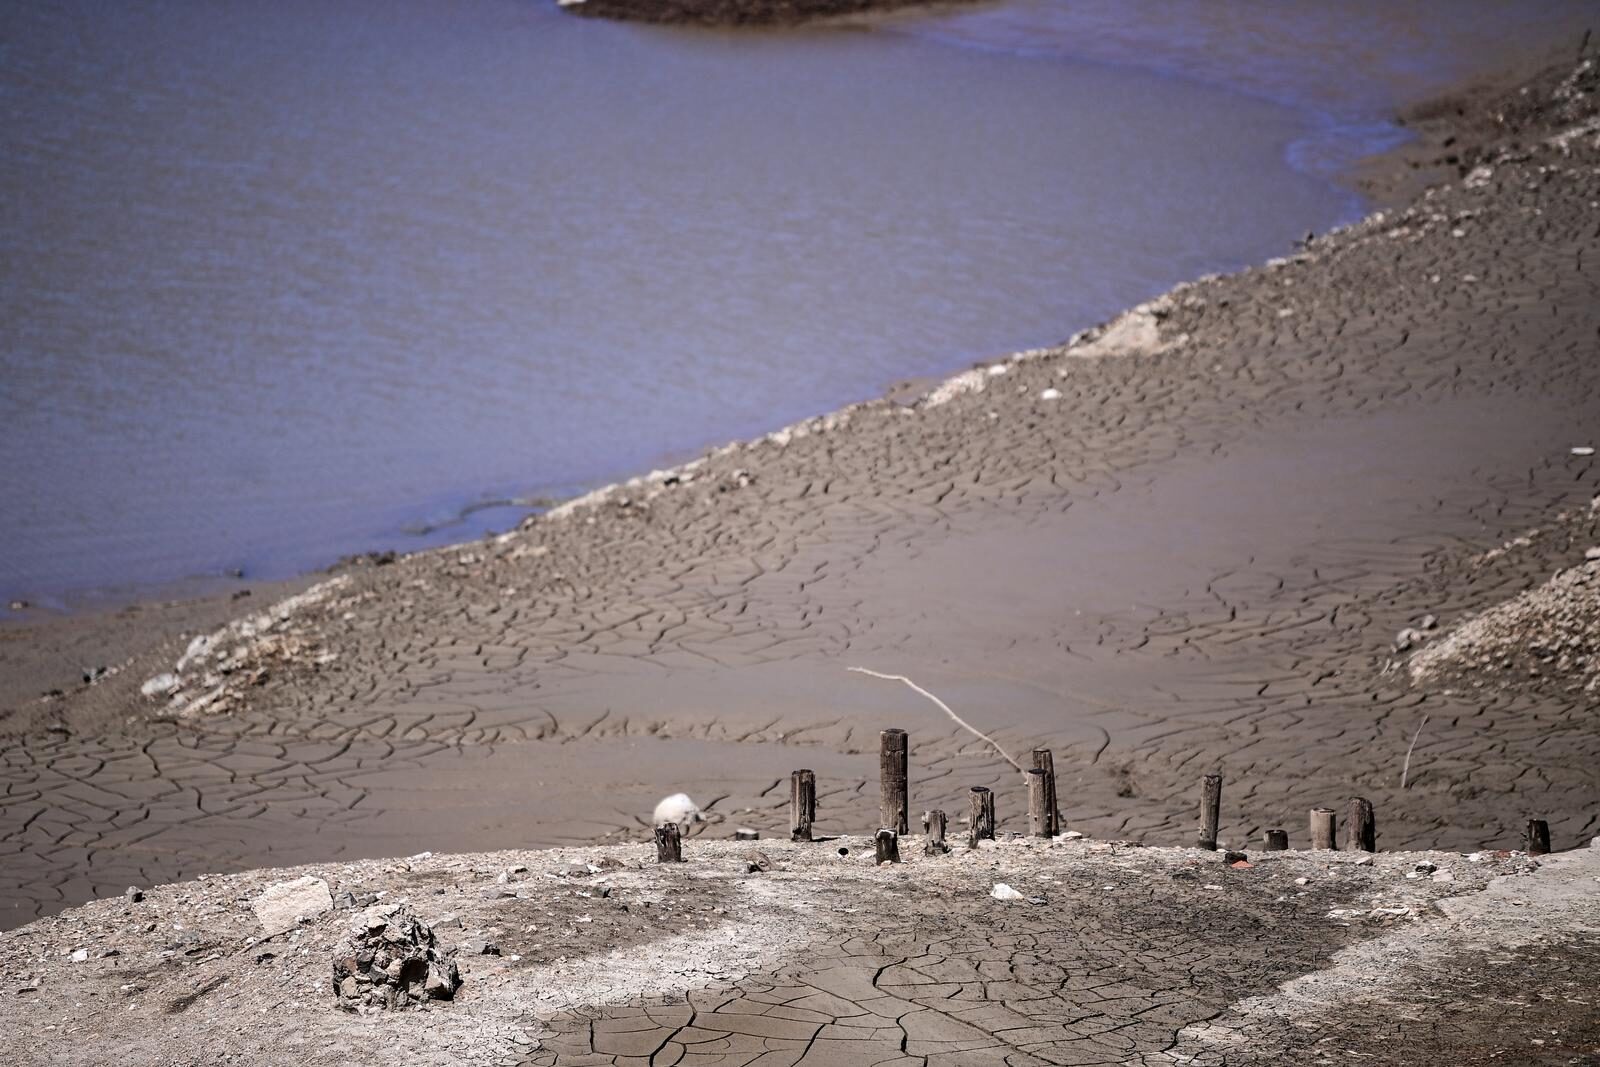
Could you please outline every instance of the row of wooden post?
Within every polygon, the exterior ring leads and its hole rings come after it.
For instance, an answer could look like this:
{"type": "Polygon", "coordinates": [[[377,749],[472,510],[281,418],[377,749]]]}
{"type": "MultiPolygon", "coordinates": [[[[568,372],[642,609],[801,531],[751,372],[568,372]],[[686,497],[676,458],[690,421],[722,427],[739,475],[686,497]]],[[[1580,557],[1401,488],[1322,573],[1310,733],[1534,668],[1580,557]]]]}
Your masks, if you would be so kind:
{"type": "MultiPolygon", "coordinates": [[[[1367,798],[1355,797],[1348,802],[1345,817],[1343,847],[1345,851],[1376,852],[1376,826],[1374,805],[1367,798]]],[[[1223,778],[1220,774],[1208,774],[1201,779],[1201,819],[1198,844],[1200,848],[1216,850],[1223,778]]],[[[1338,815],[1334,809],[1320,806],[1310,809],[1309,835],[1313,850],[1337,850],[1338,815]]],[[[1529,819],[1525,833],[1526,852],[1530,855],[1544,855],[1550,851],[1549,831],[1546,820],[1529,819]]],[[[1282,851],[1288,848],[1288,832],[1279,827],[1263,831],[1265,851],[1282,851]]]]}
{"type": "MultiPolygon", "coordinates": [[[[878,862],[899,862],[898,835],[909,833],[908,766],[908,736],[905,730],[891,727],[880,734],[880,828],[874,839],[878,862]]],[[[1029,799],[1029,832],[1032,837],[1053,838],[1061,831],[1052,751],[1041,748],[1032,750],[1032,768],[1027,771],[1029,799]]],[[[816,812],[816,777],[811,769],[792,771],[790,791],[791,841],[811,841],[816,812]]],[[[1347,803],[1343,848],[1347,851],[1376,852],[1375,810],[1369,799],[1357,797],[1347,803]]],[[[1209,773],[1202,778],[1199,847],[1215,851],[1218,845],[1223,776],[1209,773]]],[[[969,791],[968,847],[976,848],[980,840],[995,839],[995,795],[988,787],[974,786],[969,791]]],[[[1312,849],[1336,850],[1337,814],[1332,808],[1316,807],[1310,811],[1309,832],[1312,849]]],[[[922,818],[928,854],[946,853],[947,816],[942,810],[931,810],[922,818]]],[[[681,831],[671,823],[655,828],[659,861],[681,862],[681,831]]],[[[1538,819],[1528,821],[1525,839],[1528,855],[1543,855],[1550,851],[1548,823],[1538,819]]],[[[1287,850],[1289,839],[1286,829],[1266,829],[1263,842],[1266,852],[1287,850]]]]}

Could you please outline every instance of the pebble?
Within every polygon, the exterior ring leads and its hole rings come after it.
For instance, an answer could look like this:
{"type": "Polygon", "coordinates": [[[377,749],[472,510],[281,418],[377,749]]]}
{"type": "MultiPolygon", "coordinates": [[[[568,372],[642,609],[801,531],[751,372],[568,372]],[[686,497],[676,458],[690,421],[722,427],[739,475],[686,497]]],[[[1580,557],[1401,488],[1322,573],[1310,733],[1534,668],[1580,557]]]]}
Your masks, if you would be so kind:
{"type": "Polygon", "coordinates": [[[1594,455],[1595,449],[1589,446],[1577,446],[1570,449],[1571,455],[1579,457],[1586,457],[1594,455]]]}
{"type": "Polygon", "coordinates": [[[1048,401],[1059,399],[1061,395],[1060,391],[1054,388],[1046,388],[1040,394],[1040,399],[1048,401]]]}
{"type": "Polygon", "coordinates": [[[88,949],[78,949],[71,954],[71,958],[73,962],[78,963],[86,962],[89,957],[88,949]]]}
{"type": "Polygon", "coordinates": [[[1024,895],[1006,883],[996,883],[991,891],[991,897],[997,900],[1007,901],[1024,899],[1024,895]]]}

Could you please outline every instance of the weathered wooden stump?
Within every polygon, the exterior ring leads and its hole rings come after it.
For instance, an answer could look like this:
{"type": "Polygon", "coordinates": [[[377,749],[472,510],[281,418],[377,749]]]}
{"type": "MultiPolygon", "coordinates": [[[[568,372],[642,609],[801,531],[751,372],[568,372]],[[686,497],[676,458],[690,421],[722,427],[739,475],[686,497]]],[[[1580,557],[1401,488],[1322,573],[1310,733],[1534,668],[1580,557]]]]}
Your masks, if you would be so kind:
{"type": "Polygon", "coordinates": [[[812,841],[812,826],[815,818],[816,804],[816,785],[814,772],[809,769],[800,769],[791,773],[791,841],[812,841]]]}
{"type": "Polygon", "coordinates": [[[1053,837],[1062,831],[1052,750],[1045,748],[1032,749],[1033,768],[1046,773],[1048,796],[1047,803],[1048,819],[1047,836],[1053,837]]]}
{"type": "Polygon", "coordinates": [[[1220,774],[1207,774],[1202,780],[1201,816],[1198,847],[1214,851],[1217,847],[1221,794],[1223,779],[1220,774]]]}
{"type": "Polygon", "coordinates": [[[926,812],[923,822],[926,836],[925,851],[926,855],[942,855],[950,851],[945,841],[947,825],[946,813],[936,809],[926,812]]]}
{"type": "Polygon", "coordinates": [[[881,825],[902,833],[909,833],[908,810],[908,738],[905,730],[892,728],[882,731],[880,738],[880,782],[881,802],[880,807],[881,825]]]}
{"type": "Polygon", "coordinates": [[[1311,808],[1309,830],[1313,849],[1328,850],[1335,850],[1336,813],[1332,809],[1323,807],[1311,808]]]}
{"type": "Polygon", "coordinates": [[[1358,797],[1350,800],[1347,807],[1344,835],[1344,847],[1346,851],[1356,851],[1375,852],[1375,812],[1372,804],[1368,799],[1358,797]]]}
{"type": "Polygon", "coordinates": [[[972,786],[969,792],[969,848],[977,848],[979,840],[995,838],[995,804],[993,792],[986,787],[972,786]]]}
{"type": "Polygon", "coordinates": [[[1547,855],[1551,849],[1548,825],[1545,819],[1530,819],[1527,824],[1525,836],[1526,853],[1530,856],[1547,855]]]}
{"type": "Polygon", "coordinates": [[[655,837],[658,863],[682,862],[681,839],[680,829],[676,823],[665,823],[655,828],[655,837]]]}
{"type": "Polygon", "coordinates": [[[1027,772],[1029,796],[1029,824],[1031,836],[1045,838],[1053,838],[1049,778],[1045,770],[1036,768],[1027,772]]]}
{"type": "Polygon", "coordinates": [[[900,858],[898,847],[898,834],[890,828],[882,828],[875,834],[875,849],[876,863],[900,863],[900,858]]]}
{"type": "Polygon", "coordinates": [[[1288,833],[1282,829],[1269,829],[1264,832],[1264,846],[1266,851],[1282,851],[1288,849],[1288,833]]]}

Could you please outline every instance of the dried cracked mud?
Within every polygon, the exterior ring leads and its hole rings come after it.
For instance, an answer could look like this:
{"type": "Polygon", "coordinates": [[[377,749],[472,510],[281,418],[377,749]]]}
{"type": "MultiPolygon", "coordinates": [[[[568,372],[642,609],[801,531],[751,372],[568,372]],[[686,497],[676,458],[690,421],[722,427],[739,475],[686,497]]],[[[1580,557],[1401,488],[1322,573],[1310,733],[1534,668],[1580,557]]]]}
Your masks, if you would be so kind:
{"type": "Polygon", "coordinates": [[[1534,861],[1520,855],[1262,853],[1236,868],[1216,853],[1105,842],[1008,841],[931,857],[903,838],[905,864],[875,866],[863,837],[810,844],[691,842],[683,864],[657,865],[645,846],[429,857],[222,875],[93,903],[0,935],[8,996],[0,1000],[0,1026],[22,1035],[21,1064],[104,1063],[182,1065],[205,1063],[607,1065],[970,1065],[1083,1064],[1418,1063],[1413,1052],[1450,1048],[1454,1063],[1589,1063],[1600,1051],[1593,986],[1577,968],[1600,952],[1600,847],[1534,861]],[[357,911],[327,911],[276,937],[262,938],[249,904],[273,881],[305,874],[327,879],[332,889],[408,902],[460,961],[464,983],[452,1002],[401,1012],[347,1013],[334,1006],[329,954],[357,911]],[[989,895],[999,881],[1029,898],[1005,903],[989,895]],[[1518,1026],[1503,1027],[1494,1004],[1517,1009],[1518,1026]],[[464,954],[485,937],[501,955],[464,954]],[[765,870],[749,870],[751,849],[762,850],[765,870]]]}
{"type": "Polygon", "coordinates": [[[1550,678],[1413,684],[1395,634],[1416,627],[1425,643],[1583,561],[1600,537],[1600,466],[1583,448],[1600,442],[1600,149],[1591,61],[1547,93],[1542,137],[1487,148],[1469,174],[1263,267],[1190,284],[1066,345],[986,363],[922,398],[875,400],[563,507],[505,536],[346,572],[186,653],[190,637],[165,640],[91,686],[13,707],[0,734],[0,925],[13,926],[95,896],[218,870],[374,856],[636,839],[656,798],[686,789],[721,820],[770,831],[785,825],[787,773],[808,766],[819,775],[819,829],[833,833],[875,826],[875,737],[891,724],[911,731],[912,808],[960,811],[969,785],[1000,788],[1001,830],[1019,827],[1024,801],[1004,761],[907,689],[846,672],[857,665],[914,677],[1013,750],[1054,748],[1067,825],[1099,836],[1190,843],[1196,778],[1225,773],[1223,840],[1240,844],[1280,824],[1302,845],[1306,809],[1362,794],[1377,803],[1381,849],[1517,847],[1526,817],[1548,818],[1557,849],[1600,832],[1600,741],[1594,696],[1550,678]],[[174,695],[143,696],[140,685],[182,663],[174,695]]]}

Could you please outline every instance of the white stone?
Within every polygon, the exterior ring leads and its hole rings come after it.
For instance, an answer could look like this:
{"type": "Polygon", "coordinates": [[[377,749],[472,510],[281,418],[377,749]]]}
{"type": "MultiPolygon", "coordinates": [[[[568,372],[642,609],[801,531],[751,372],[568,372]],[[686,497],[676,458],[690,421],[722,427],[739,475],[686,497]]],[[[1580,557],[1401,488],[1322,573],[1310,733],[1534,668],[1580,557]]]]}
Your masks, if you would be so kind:
{"type": "Polygon", "coordinates": [[[696,804],[687,794],[677,793],[662,799],[654,809],[652,826],[660,826],[670,822],[676,824],[682,829],[692,823],[704,821],[704,816],[696,804]]]}
{"type": "Polygon", "coordinates": [[[181,688],[181,678],[175,673],[168,672],[154,676],[141,685],[141,694],[147,697],[156,697],[169,695],[181,688]]]}
{"type": "Polygon", "coordinates": [[[1007,901],[1024,899],[1024,895],[1006,883],[996,883],[991,891],[991,897],[997,900],[1007,901]]]}
{"type": "Polygon", "coordinates": [[[252,903],[252,907],[265,932],[269,936],[294,928],[302,917],[311,918],[331,910],[333,905],[330,889],[324,880],[309,875],[296,879],[271,885],[252,903]]]}

